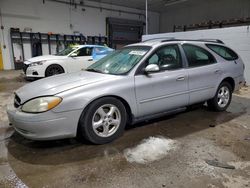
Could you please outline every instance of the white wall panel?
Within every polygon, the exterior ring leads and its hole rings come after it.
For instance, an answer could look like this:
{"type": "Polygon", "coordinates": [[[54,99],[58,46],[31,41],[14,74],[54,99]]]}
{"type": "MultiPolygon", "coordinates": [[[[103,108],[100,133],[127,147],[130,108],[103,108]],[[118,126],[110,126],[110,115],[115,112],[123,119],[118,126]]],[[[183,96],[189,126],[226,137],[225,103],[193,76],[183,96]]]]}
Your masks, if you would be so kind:
{"type": "Polygon", "coordinates": [[[23,60],[26,60],[32,57],[31,44],[29,43],[24,43],[23,45],[24,51],[24,55],[25,59],[23,60]]]}
{"type": "Polygon", "coordinates": [[[218,29],[201,30],[185,32],[165,33],[149,35],[145,35],[143,36],[143,40],[145,40],[153,38],[168,37],[172,37],[182,39],[200,39],[204,38],[209,39],[219,39],[223,41],[223,42],[234,50],[240,55],[243,60],[245,64],[246,69],[245,70],[245,75],[247,83],[250,83],[250,31],[249,26],[242,26],[238,27],[234,27],[218,29]]]}
{"type": "Polygon", "coordinates": [[[49,54],[48,44],[42,44],[42,50],[43,54],[49,54]]]}

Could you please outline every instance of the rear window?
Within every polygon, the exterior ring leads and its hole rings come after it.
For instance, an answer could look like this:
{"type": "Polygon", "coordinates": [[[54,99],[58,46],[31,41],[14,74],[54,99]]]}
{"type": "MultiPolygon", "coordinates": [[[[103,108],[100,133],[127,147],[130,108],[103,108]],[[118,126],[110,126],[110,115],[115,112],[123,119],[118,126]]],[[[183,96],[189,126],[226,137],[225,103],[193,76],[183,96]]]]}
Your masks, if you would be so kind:
{"type": "Polygon", "coordinates": [[[207,47],[223,58],[230,61],[230,60],[234,60],[238,59],[238,55],[232,50],[224,46],[212,44],[206,44],[207,47]]]}

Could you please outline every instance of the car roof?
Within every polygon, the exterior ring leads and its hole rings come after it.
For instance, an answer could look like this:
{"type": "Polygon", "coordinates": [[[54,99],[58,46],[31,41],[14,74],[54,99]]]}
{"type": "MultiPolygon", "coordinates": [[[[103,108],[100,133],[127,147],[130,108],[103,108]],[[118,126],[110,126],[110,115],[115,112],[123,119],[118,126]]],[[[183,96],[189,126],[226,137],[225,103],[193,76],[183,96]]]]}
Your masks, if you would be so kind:
{"type": "Polygon", "coordinates": [[[153,38],[155,39],[151,39],[147,40],[137,43],[129,45],[127,46],[152,46],[150,47],[158,46],[162,44],[170,43],[183,42],[200,43],[210,43],[222,45],[224,46],[224,42],[218,39],[183,39],[167,38],[153,38]]]}
{"type": "Polygon", "coordinates": [[[105,47],[109,48],[109,47],[101,45],[91,45],[85,44],[87,45],[75,45],[75,47],[82,47],[80,48],[85,47],[105,47]]]}

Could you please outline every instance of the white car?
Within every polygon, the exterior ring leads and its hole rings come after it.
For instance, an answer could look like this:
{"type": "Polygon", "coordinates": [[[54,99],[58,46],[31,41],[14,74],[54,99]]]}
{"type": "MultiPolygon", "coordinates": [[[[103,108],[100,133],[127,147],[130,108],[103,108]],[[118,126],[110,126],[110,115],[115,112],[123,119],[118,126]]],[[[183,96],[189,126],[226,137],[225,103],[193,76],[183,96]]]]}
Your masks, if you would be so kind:
{"type": "Polygon", "coordinates": [[[104,46],[96,45],[78,45],[67,48],[57,54],[53,55],[45,55],[31,58],[25,61],[23,69],[25,74],[27,78],[41,78],[63,73],[68,73],[80,71],[85,69],[96,61],[113,51],[113,49],[104,46]]]}

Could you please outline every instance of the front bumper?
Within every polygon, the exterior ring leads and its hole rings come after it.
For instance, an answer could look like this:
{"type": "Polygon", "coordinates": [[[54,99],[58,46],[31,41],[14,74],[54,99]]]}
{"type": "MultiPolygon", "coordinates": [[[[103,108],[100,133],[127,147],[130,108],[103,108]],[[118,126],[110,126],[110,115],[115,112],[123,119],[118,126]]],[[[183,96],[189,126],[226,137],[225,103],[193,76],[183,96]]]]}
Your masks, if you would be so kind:
{"type": "Polygon", "coordinates": [[[10,124],[18,133],[25,137],[29,139],[36,140],[51,140],[58,139],[75,137],[77,132],[78,121],[81,114],[81,110],[57,113],[50,111],[42,113],[34,114],[21,112],[20,110],[13,107],[8,107],[7,112],[10,124]]]}
{"type": "Polygon", "coordinates": [[[29,66],[29,65],[24,63],[23,66],[23,71],[25,75],[27,70],[27,69],[29,66]]]}
{"type": "Polygon", "coordinates": [[[25,73],[26,77],[33,77],[40,78],[45,77],[45,71],[43,67],[41,66],[28,66],[26,69],[25,73]]]}

